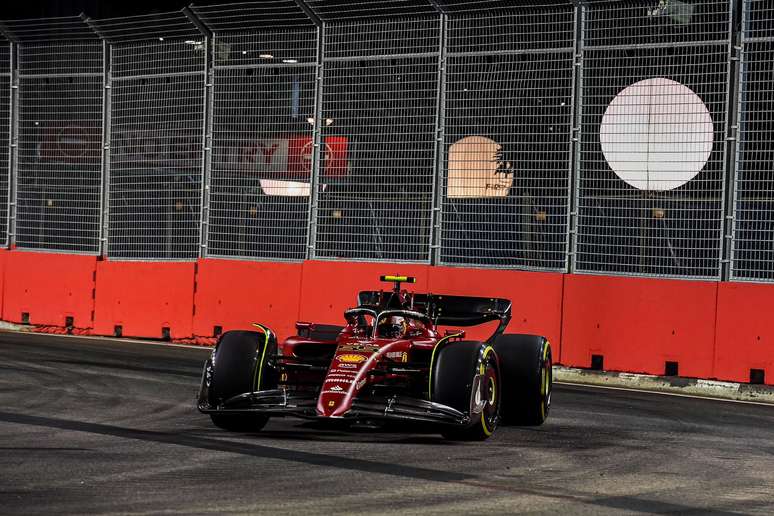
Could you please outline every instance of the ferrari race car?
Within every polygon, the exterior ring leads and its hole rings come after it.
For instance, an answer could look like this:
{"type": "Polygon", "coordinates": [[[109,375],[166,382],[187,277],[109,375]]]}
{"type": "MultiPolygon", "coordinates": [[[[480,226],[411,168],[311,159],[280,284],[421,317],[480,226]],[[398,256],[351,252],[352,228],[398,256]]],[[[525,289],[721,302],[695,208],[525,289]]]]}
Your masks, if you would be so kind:
{"type": "Polygon", "coordinates": [[[448,439],[481,440],[490,437],[499,424],[542,425],[550,408],[552,381],[552,359],[549,341],[541,336],[503,333],[511,317],[511,301],[504,299],[414,293],[401,289],[401,283],[415,283],[414,278],[403,276],[382,276],[380,280],[394,283],[392,290],[359,292],[357,307],[344,311],[345,327],[301,322],[296,324],[298,334],[279,342],[274,332],[263,324],[254,324],[258,331],[230,331],[223,334],[204,367],[197,409],[209,415],[216,426],[233,431],[259,431],[271,417],[291,416],[373,426],[389,420],[430,424],[448,439]],[[465,340],[465,331],[446,329],[441,336],[439,326],[457,328],[481,324],[492,321],[500,322],[486,341],[465,340]]]}

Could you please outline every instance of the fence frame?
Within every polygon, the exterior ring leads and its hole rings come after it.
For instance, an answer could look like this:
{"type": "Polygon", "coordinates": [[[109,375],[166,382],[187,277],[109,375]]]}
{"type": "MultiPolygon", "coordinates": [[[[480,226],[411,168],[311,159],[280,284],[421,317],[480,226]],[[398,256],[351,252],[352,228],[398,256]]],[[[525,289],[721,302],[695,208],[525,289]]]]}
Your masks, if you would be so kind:
{"type": "Polygon", "coordinates": [[[102,130],[100,143],[101,153],[101,173],[100,218],[99,255],[103,258],[107,257],[109,205],[110,165],[111,103],[112,99],[111,90],[112,79],[110,58],[111,54],[108,42],[94,25],[90,18],[81,15],[85,23],[99,36],[102,41],[103,67],[102,130]]]}
{"type": "MultiPolygon", "coordinates": [[[[720,267],[718,279],[722,281],[728,281],[732,276],[735,229],[736,184],[737,176],[739,148],[738,142],[739,132],[739,116],[741,108],[741,75],[744,69],[741,65],[742,53],[742,42],[739,34],[734,29],[734,15],[737,2],[730,0],[728,31],[729,35],[728,50],[728,70],[727,87],[728,95],[726,109],[726,124],[724,156],[723,187],[721,195],[724,218],[722,228],[722,240],[720,250],[720,267]]],[[[742,16],[744,16],[745,7],[742,7],[742,16]]]]}
{"type": "Polygon", "coordinates": [[[580,176],[582,144],[583,54],[583,43],[584,33],[583,29],[585,21],[585,3],[579,3],[575,5],[574,26],[575,31],[573,57],[572,118],[570,133],[570,137],[572,144],[571,153],[572,151],[569,190],[569,207],[567,229],[567,250],[566,273],[574,273],[576,269],[578,238],[579,212],[578,201],[580,189],[580,176]]]}
{"type": "Polygon", "coordinates": [[[202,166],[199,226],[199,246],[198,255],[201,259],[207,256],[211,170],[212,156],[212,147],[214,116],[213,110],[215,85],[215,72],[213,55],[214,49],[214,35],[209,29],[197,16],[190,6],[186,6],[181,10],[187,19],[200,31],[203,37],[204,51],[204,123],[202,129],[202,166]]]}
{"type": "Polygon", "coordinates": [[[430,261],[432,265],[442,264],[442,232],[443,210],[443,181],[445,157],[446,153],[445,148],[446,98],[448,35],[448,15],[435,0],[429,0],[439,13],[440,21],[437,92],[436,107],[436,117],[434,157],[435,173],[432,188],[432,201],[430,245],[430,261]]]}
{"type": "MultiPolygon", "coordinates": [[[[318,224],[317,223],[319,203],[319,190],[320,178],[322,147],[322,124],[324,81],[324,65],[323,58],[325,50],[325,35],[326,23],[315,16],[313,20],[317,27],[317,31],[315,75],[315,89],[314,112],[312,162],[310,180],[310,196],[308,209],[306,259],[316,259],[316,241],[318,224]]],[[[308,8],[301,0],[295,0],[306,12],[308,8]]],[[[307,15],[311,14],[310,10],[307,15]]]]}
{"type": "Polygon", "coordinates": [[[16,201],[17,197],[16,192],[18,177],[18,139],[19,117],[19,78],[17,62],[17,55],[18,51],[17,44],[9,38],[10,46],[10,110],[9,147],[8,178],[9,182],[7,199],[8,205],[7,236],[3,246],[11,248],[15,246],[16,234],[16,201]]]}

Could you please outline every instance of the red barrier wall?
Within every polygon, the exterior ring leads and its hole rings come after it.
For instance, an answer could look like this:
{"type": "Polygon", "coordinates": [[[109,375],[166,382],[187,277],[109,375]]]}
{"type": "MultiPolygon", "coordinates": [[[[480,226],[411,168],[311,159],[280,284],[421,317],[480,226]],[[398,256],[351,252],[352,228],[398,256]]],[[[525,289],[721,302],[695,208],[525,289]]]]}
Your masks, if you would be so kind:
{"type": "Polygon", "coordinates": [[[95,320],[94,333],[102,335],[113,335],[115,326],[120,324],[123,336],[162,338],[162,328],[167,326],[173,339],[190,338],[193,334],[193,315],[195,270],[196,264],[192,262],[121,262],[101,261],[97,263],[95,320]]]}
{"type": "Polygon", "coordinates": [[[252,322],[261,322],[270,326],[280,338],[294,334],[299,308],[299,298],[303,266],[299,263],[248,262],[231,260],[203,259],[198,262],[198,268],[193,331],[196,336],[213,336],[215,326],[220,326],[224,332],[231,329],[251,329],[252,322]]]}
{"type": "MultiPolygon", "coordinates": [[[[429,288],[431,292],[445,293],[451,295],[465,295],[502,297],[512,300],[512,319],[506,331],[512,333],[530,333],[544,335],[551,341],[554,360],[559,361],[561,354],[561,319],[563,284],[563,275],[558,273],[548,273],[507,270],[473,269],[450,267],[429,267],[429,288]]],[[[489,337],[496,323],[480,329],[474,327],[467,330],[466,336],[472,338],[484,338],[489,337]]]]}
{"type": "Polygon", "coordinates": [[[2,253],[5,262],[4,301],[2,311],[3,320],[14,322],[22,322],[22,313],[29,313],[29,323],[37,325],[65,326],[66,317],[73,317],[74,326],[80,328],[91,328],[93,324],[94,296],[94,276],[96,268],[96,257],[70,254],[31,252],[14,250],[2,253]]]}
{"type": "Polygon", "coordinates": [[[563,332],[563,347],[562,360],[564,364],[582,367],[591,367],[591,354],[603,355],[605,370],[637,372],[660,375],[665,374],[665,361],[678,361],[679,375],[708,378],[713,376],[714,325],[716,308],[717,283],[711,282],[577,275],[566,275],[564,289],[563,332]]]}
{"type": "Polygon", "coordinates": [[[304,263],[299,306],[299,320],[331,324],[341,324],[343,320],[343,311],[357,305],[357,293],[362,290],[390,289],[391,285],[379,281],[379,275],[398,274],[416,277],[417,283],[412,287],[419,291],[428,290],[428,272],[429,266],[413,264],[384,264],[332,261],[308,261],[304,263]]]}
{"type": "Polygon", "coordinates": [[[741,283],[724,283],[719,284],[716,338],[715,373],[718,377],[740,382],[750,382],[750,369],[764,370],[766,383],[774,385],[774,318],[771,311],[774,306],[774,286],[770,285],[741,283]]]}
{"type": "MultiPolygon", "coordinates": [[[[391,288],[377,280],[381,274],[403,274],[417,277],[416,290],[440,293],[507,297],[513,300],[513,318],[507,331],[544,334],[552,340],[556,360],[568,366],[591,367],[591,355],[602,355],[607,370],[665,374],[665,362],[677,362],[680,376],[748,382],[751,368],[765,372],[765,382],[774,385],[774,329],[769,312],[774,303],[774,285],[725,282],[705,282],[446,267],[422,265],[327,261],[310,261],[302,263],[273,263],[207,259],[192,263],[124,262],[103,261],[91,256],[0,250],[0,307],[4,321],[21,322],[23,312],[29,313],[32,325],[64,327],[66,317],[73,317],[76,328],[93,328],[93,333],[112,336],[116,325],[122,326],[124,336],[162,338],[162,327],[170,328],[170,338],[211,337],[216,325],[224,330],[248,327],[257,320],[271,325],[281,338],[293,333],[296,320],[341,324],[343,310],[355,305],[358,290],[391,288]]],[[[470,338],[484,336],[482,330],[468,329],[470,338]]]]}
{"type": "Polygon", "coordinates": [[[0,317],[2,317],[2,311],[4,302],[5,292],[5,280],[6,270],[7,254],[7,250],[3,249],[0,249],[0,317]]]}

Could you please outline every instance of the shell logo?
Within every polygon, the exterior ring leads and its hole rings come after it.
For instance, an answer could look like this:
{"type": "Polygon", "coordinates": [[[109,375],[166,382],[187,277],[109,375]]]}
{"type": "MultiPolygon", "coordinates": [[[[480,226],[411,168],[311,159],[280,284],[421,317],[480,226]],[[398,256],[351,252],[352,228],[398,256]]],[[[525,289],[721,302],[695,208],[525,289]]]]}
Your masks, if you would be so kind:
{"type": "Polygon", "coordinates": [[[344,354],[337,357],[339,362],[354,363],[359,363],[365,361],[366,357],[356,354],[344,354]]]}

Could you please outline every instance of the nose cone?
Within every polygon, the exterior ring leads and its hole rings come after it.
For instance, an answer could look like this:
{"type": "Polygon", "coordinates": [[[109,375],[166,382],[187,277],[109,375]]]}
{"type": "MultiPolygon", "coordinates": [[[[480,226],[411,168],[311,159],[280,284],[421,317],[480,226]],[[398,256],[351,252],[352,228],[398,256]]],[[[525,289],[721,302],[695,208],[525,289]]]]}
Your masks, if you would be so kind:
{"type": "Polygon", "coordinates": [[[343,415],[351,408],[352,400],[356,393],[365,383],[364,374],[374,361],[368,360],[373,355],[373,351],[337,351],[325,379],[318,399],[317,410],[318,415],[325,417],[337,417],[343,415]]]}

